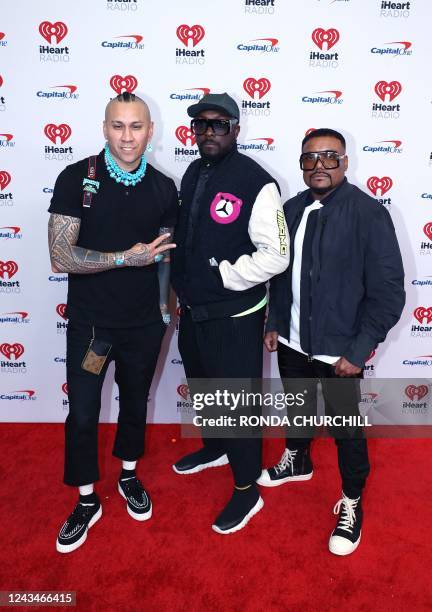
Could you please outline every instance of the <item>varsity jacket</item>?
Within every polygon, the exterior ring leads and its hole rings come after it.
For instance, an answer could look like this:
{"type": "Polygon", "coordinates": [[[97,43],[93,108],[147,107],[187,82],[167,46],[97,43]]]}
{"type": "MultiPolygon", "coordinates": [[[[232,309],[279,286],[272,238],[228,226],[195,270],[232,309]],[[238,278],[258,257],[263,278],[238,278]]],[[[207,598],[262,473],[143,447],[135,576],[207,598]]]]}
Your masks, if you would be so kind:
{"type": "Polygon", "coordinates": [[[189,307],[195,320],[232,316],[258,304],[266,295],[266,281],[286,269],[289,262],[289,240],[278,187],[273,177],[254,161],[234,149],[212,168],[191,223],[191,206],[204,161],[200,159],[193,162],[188,168],[182,180],[180,194],[180,213],[174,239],[177,246],[171,254],[171,281],[181,304],[189,307]]]}
{"type": "MultiPolygon", "coordinates": [[[[340,355],[358,367],[363,367],[372,350],[385,339],[388,332],[399,320],[405,301],[403,264],[392,220],[386,208],[345,179],[332,198],[318,212],[318,219],[312,243],[311,267],[309,271],[310,310],[309,317],[311,349],[309,354],[340,355]]],[[[267,331],[276,331],[289,341],[292,297],[291,274],[291,264],[286,271],[272,279],[270,286],[269,314],[266,326],[267,331]]],[[[284,210],[292,245],[308,199],[309,189],[286,201],[284,210]]]]}

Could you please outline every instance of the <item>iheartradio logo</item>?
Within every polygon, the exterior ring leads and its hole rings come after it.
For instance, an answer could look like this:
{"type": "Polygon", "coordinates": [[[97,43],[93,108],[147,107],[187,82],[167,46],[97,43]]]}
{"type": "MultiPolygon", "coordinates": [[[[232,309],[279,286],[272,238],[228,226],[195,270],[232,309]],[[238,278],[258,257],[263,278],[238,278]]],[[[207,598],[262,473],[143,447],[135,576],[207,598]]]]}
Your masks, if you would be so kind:
{"type": "Polygon", "coordinates": [[[57,137],[60,141],[60,144],[63,144],[71,135],[72,131],[69,125],[65,124],[61,124],[57,125],[53,124],[47,124],[44,129],[44,132],[48,139],[56,145],[57,137]]]}
{"type": "Polygon", "coordinates": [[[0,261],[0,277],[3,279],[10,279],[15,275],[18,270],[18,265],[13,261],[0,261]]]}
{"type": "Polygon", "coordinates": [[[177,387],[177,391],[180,396],[186,401],[190,400],[190,393],[188,385],[184,384],[182,384],[177,387]]]}
{"type": "Polygon", "coordinates": [[[3,80],[2,76],[0,74],[0,88],[2,86],[4,81],[3,80]]]}
{"type": "Polygon", "coordinates": [[[379,190],[382,196],[393,187],[393,180],[389,177],[384,177],[380,178],[373,176],[368,179],[367,184],[368,189],[376,196],[379,190]]]}
{"type": "Polygon", "coordinates": [[[372,360],[376,353],[376,349],[372,350],[370,354],[366,360],[365,361],[367,362],[371,360],[372,360]]]}
{"type": "Polygon", "coordinates": [[[175,132],[177,139],[185,146],[193,146],[196,144],[196,140],[195,136],[192,132],[191,129],[184,125],[182,126],[178,126],[175,132]]]}
{"type": "Polygon", "coordinates": [[[138,84],[136,77],[132,75],[128,75],[124,77],[117,75],[113,75],[110,80],[110,85],[113,90],[118,94],[120,94],[124,91],[131,93],[137,88],[138,84]]]}
{"type": "Polygon", "coordinates": [[[205,30],[201,25],[197,25],[189,26],[185,24],[181,24],[176,30],[176,34],[179,39],[186,47],[190,46],[189,44],[190,40],[193,47],[194,47],[204,38],[205,34],[205,30]]]}
{"type": "Polygon", "coordinates": [[[11,176],[8,172],[3,170],[4,171],[0,171],[0,190],[2,191],[7,187],[11,180],[11,176]]]}
{"type": "Polygon", "coordinates": [[[256,79],[252,77],[248,77],[243,83],[243,87],[246,92],[251,98],[255,100],[259,100],[266,95],[271,88],[271,84],[269,80],[263,77],[259,79],[256,79]]]}
{"type": "Polygon", "coordinates": [[[423,229],[423,230],[426,236],[432,241],[432,222],[427,222],[423,229]]]}
{"type": "Polygon", "coordinates": [[[312,33],[311,37],[314,43],[322,50],[329,50],[338,42],[340,37],[339,32],[335,28],[331,28],[327,30],[320,28],[316,28],[312,33]]]}
{"type": "Polygon", "coordinates": [[[39,31],[42,36],[48,43],[52,44],[52,39],[54,39],[55,43],[59,44],[68,33],[68,29],[65,23],[61,22],[52,23],[48,21],[43,21],[39,26],[39,31]]]}
{"type": "Polygon", "coordinates": [[[405,393],[408,398],[412,401],[419,401],[425,397],[428,394],[429,390],[427,385],[421,385],[417,386],[412,384],[405,387],[405,393]]]}
{"type": "Polygon", "coordinates": [[[66,382],[62,384],[61,388],[64,394],[68,395],[68,385],[66,382]]]}
{"type": "Polygon", "coordinates": [[[414,316],[420,324],[424,324],[423,323],[427,324],[432,323],[432,306],[426,308],[422,306],[420,306],[415,309],[413,313],[414,316]]]}
{"type": "Polygon", "coordinates": [[[387,95],[389,98],[390,103],[400,94],[402,90],[402,86],[400,82],[396,81],[388,82],[384,81],[380,81],[375,84],[374,89],[379,98],[384,102],[387,95]]]}
{"type": "Polygon", "coordinates": [[[66,308],[66,304],[62,303],[56,306],[56,311],[59,316],[66,320],[68,318],[65,316],[66,308]]]}
{"type": "Polygon", "coordinates": [[[19,343],[10,344],[6,343],[2,343],[4,344],[0,344],[0,351],[8,360],[12,360],[12,357],[16,361],[23,355],[24,351],[24,346],[19,343]]]}

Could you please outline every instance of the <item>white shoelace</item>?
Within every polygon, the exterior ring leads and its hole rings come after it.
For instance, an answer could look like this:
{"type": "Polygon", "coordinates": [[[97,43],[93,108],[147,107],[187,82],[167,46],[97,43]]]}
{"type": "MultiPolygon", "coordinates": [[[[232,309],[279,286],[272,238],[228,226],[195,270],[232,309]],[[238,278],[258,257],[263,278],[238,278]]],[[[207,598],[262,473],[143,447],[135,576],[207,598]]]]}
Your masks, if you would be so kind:
{"type": "Polygon", "coordinates": [[[275,472],[278,476],[282,472],[290,465],[292,476],[294,471],[293,462],[297,454],[297,450],[290,451],[290,449],[286,448],[283,454],[279,463],[275,467],[275,472]]]}
{"type": "Polygon", "coordinates": [[[343,496],[335,505],[333,511],[335,515],[338,515],[342,505],[342,513],[339,521],[337,527],[339,529],[345,530],[352,534],[354,524],[356,517],[355,511],[360,498],[352,499],[346,497],[344,493],[343,496]]]}

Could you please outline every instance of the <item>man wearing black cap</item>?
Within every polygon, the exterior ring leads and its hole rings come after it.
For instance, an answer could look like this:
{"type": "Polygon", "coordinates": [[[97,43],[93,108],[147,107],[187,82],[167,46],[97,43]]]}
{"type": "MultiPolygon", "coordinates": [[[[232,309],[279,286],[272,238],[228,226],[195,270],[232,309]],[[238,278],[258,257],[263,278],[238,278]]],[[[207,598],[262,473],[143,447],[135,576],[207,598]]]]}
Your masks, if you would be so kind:
{"type": "MultiPolygon", "coordinates": [[[[262,341],[266,299],[266,281],[285,270],[289,261],[288,237],[277,182],[260,165],[237,151],[236,140],[239,133],[239,108],[230,95],[224,94],[207,94],[196,104],[187,109],[192,118],[191,129],[196,138],[201,157],[190,165],[183,178],[180,191],[181,207],[180,217],[175,236],[177,247],[172,263],[172,283],[177,293],[181,307],[179,347],[188,380],[203,378],[260,378],[262,374],[262,341]]],[[[261,472],[261,442],[259,438],[217,438],[203,436],[203,448],[180,459],[173,467],[176,473],[189,474],[230,463],[234,478],[234,492],[229,502],[213,523],[213,529],[222,534],[232,533],[244,527],[250,518],[262,508],[263,503],[255,483],[261,472]]]]}

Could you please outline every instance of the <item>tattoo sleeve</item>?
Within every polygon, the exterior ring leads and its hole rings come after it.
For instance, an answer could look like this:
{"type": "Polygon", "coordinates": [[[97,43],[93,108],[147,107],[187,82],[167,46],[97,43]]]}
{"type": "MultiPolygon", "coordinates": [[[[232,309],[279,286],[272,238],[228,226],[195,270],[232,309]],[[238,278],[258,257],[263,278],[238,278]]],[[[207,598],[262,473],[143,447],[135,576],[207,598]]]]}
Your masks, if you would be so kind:
{"type": "Polygon", "coordinates": [[[49,219],[48,230],[49,249],[51,261],[53,265],[58,272],[67,272],[83,274],[95,273],[111,269],[115,267],[115,254],[95,251],[76,246],[79,234],[81,220],[78,218],[57,214],[51,214],[49,219]]]}

